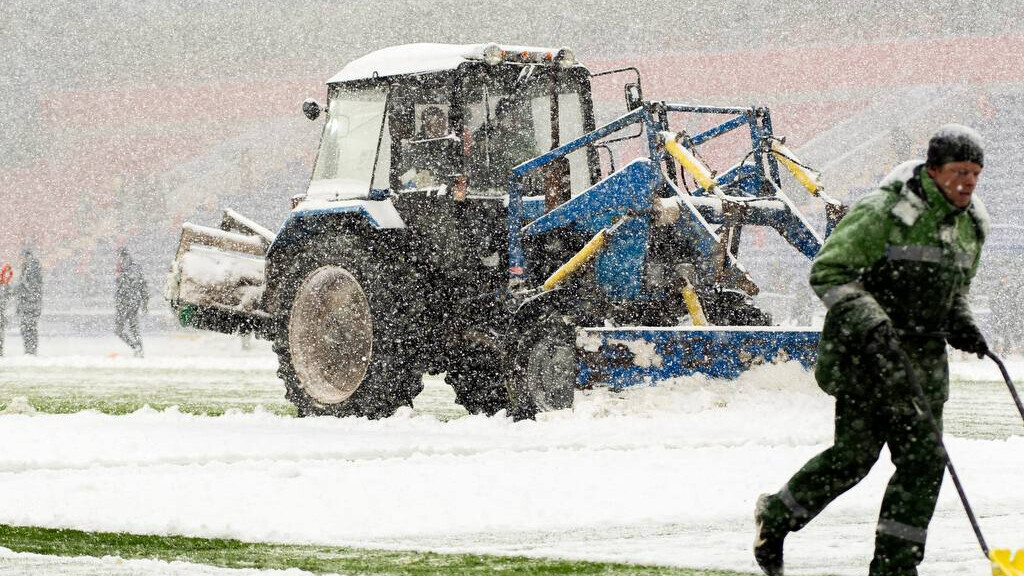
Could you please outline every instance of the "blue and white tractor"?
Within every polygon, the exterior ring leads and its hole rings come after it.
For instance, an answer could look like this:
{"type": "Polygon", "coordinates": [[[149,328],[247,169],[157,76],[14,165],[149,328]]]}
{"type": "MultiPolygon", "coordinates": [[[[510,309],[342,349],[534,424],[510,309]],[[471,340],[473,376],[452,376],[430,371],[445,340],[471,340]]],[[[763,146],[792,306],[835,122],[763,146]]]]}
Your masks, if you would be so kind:
{"type": "Polygon", "coordinates": [[[752,303],[758,287],[739,261],[740,235],[746,226],[771,227],[808,259],[815,255],[823,240],[782,190],[783,182],[798,182],[825,204],[828,228],[842,216],[842,205],[826,197],[813,173],[774,135],[769,110],[757,107],[713,107],[644,100],[635,68],[592,74],[569,50],[513,46],[415,44],[384,49],[354,61],[328,81],[326,106],[307,99],[302,109],[310,119],[327,118],[307,193],[293,198],[293,209],[276,234],[229,210],[219,228],[186,224],[165,293],[183,324],[222,332],[251,331],[273,342],[287,396],[302,415],[387,417],[417,397],[424,373],[445,373],[459,403],[471,413],[493,414],[504,409],[516,419],[572,405],[574,388],[603,385],[621,389],[697,372],[728,379],[755,364],[789,359],[812,364],[818,337],[816,330],[773,327],[769,316],[752,303]],[[636,74],[625,86],[627,113],[606,125],[595,126],[591,80],[612,73],[636,74]],[[713,141],[737,137],[741,146],[719,171],[709,159],[713,141]]]}

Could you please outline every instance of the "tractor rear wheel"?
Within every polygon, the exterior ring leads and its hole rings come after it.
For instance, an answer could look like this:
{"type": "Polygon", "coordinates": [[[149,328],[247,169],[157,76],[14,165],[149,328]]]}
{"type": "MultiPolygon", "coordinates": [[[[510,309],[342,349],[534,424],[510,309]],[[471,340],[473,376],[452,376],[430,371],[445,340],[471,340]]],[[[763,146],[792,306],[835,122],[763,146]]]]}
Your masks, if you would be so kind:
{"type": "Polygon", "coordinates": [[[509,413],[514,420],[533,419],[537,412],[563,409],[572,407],[579,369],[579,360],[575,340],[575,329],[565,316],[553,312],[546,314],[519,331],[511,350],[511,369],[507,381],[509,401],[509,413]]]}
{"type": "Polygon", "coordinates": [[[369,262],[363,244],[352,238],[342,238],[315,245],[297,257],[283,281],[274,348],[279,360],[278,374],[286,384],[286,396],[296,407],[300,416],[318,415],[388,417],[402,405],[411,405],[412,399],[423,387],[419,376],[404,366],[400,342],[403,338],[403,327],[397,304],[398,292],[386,269],[369,262]]]}

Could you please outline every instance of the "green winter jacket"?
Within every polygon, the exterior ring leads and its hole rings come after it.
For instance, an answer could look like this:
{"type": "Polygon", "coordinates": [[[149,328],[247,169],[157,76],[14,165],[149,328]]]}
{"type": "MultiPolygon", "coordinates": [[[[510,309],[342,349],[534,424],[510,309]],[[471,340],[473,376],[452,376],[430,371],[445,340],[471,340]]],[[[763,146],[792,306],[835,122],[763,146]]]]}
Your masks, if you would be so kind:
{"type": "Polygon", "coordinates": [[[863,348],[871,331],[889,319],[900,334],[903,346],[922,379],[922,384],[931,401],[944,401],[948,396],[948,368],[943,334],[958,330],[975,323],[966,299],[971,281],[975,274],[988,225],[988,216],[976,195],[967,210],[957,208],[947,201],[920,161],[910,161],[898,167],[881,182],[879,189],[858,201],[835,229],[813,261],[810,284],[828,308],[820,343],[815,374],[820,387],[831,395],[883,394],[887,383],[881,381],[878,359],[864,353],[863,348]]]}

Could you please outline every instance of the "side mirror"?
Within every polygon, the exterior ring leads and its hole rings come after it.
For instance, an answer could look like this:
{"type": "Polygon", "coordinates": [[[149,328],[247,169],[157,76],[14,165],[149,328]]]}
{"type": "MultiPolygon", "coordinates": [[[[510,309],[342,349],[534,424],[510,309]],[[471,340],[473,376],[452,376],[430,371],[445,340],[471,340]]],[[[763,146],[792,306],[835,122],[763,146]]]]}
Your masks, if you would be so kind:
{"type": "Polygon", "coordinates": [[[641,89],[639,83],[627,83],[625,86],[625,95],[627,110],[627,112],[634,110],[642,105],[643,98],[641,89]]]}
{"type": "Polygon", "coordinates": [[[309,98],[303,102],[302,107],[303,114],[310,120],[316,120],[319,116],[322,110],[321,106],[313,99],[309,98]]]}

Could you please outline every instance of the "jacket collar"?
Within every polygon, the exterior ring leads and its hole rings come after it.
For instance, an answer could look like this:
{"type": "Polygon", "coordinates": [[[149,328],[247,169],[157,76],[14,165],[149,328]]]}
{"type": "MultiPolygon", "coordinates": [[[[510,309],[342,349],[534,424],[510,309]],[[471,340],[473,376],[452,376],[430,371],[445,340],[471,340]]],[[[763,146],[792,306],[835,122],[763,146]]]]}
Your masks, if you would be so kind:
{"type": "Polygon", "coordinates": [[[928,174],[926,166],[922,165],[916,172],[916,177],[919,181],[926,200],[931,207],[939,211],[944,217],[954,213],[964,212],[967,208],[960,208],[951,203],[946,197],[932,177],[928,174]]]}

